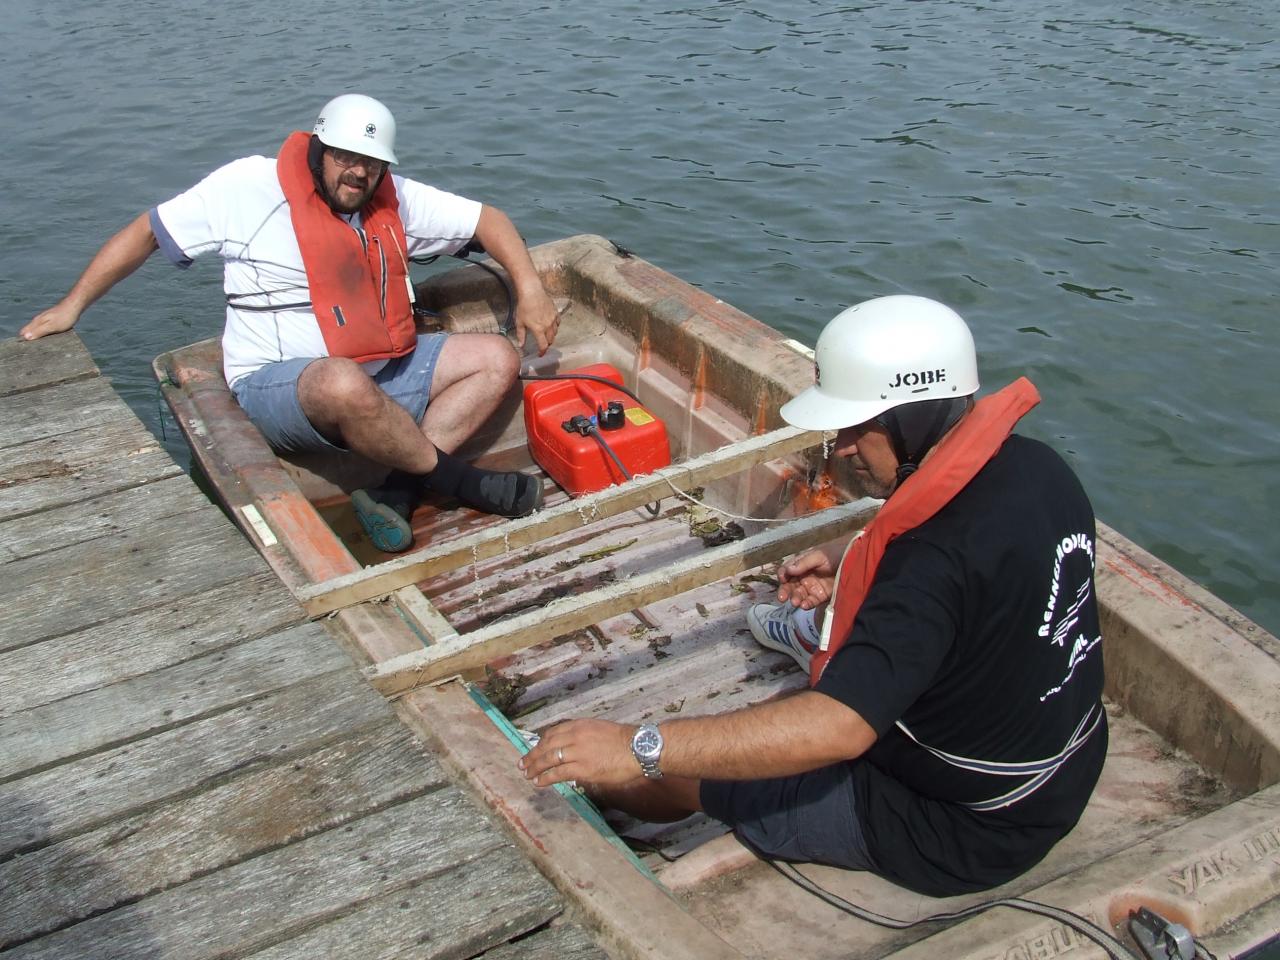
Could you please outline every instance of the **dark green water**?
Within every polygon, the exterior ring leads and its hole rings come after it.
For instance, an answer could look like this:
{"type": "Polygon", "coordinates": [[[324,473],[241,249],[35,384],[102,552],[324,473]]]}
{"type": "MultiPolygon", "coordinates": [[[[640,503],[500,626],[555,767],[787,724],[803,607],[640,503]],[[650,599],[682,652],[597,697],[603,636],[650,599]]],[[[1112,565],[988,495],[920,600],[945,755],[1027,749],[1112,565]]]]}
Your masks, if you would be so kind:
{"type": "MultiPolygon", "coordinates": [[[[1226,2],[952,2],[613,4],[243,2],[17,0],[6,6],[0,55],[0,111],[7,135],[0,171],[0,334],[8,335],[67,288],[97,246],[128,219],[240,154],[274,152],[289,130],[309,125],[321,102],[352,89],[381,96],[398,115],[404,172],[507,209],[531,243],[580,232],[601,233],[808,343],[842,306],[879,294],[914,291],[954,304],[975,328],[987,387],[1028,373],[1045,397],[1026,429],[1063,449],[1081,473],[1101,517],[1271,630],[1280,631],[1276,469],[1280,219],[1274,193],[1280,169],[1280,6],[1269,0],[1226,2]]],[[[148,361],[160,351],[217,333],[221,325],[219,264],[209,261],[181,274],[156,259],[87,314],[79,329],[105,372],[153,431],[164,429],[148,361]]],[[[169,451],[185,463],[185,450],[169,424],[169,451]]]]}

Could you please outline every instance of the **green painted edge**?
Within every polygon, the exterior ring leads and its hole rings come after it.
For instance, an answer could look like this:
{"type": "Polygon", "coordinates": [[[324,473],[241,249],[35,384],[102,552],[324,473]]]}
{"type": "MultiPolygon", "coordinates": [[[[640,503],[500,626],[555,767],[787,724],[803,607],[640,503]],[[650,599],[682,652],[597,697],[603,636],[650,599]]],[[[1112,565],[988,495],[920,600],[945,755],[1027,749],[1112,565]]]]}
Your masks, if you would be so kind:
{"type": "MultiPolygon", "coordinates": [[[[553,787],[587,823],[624,855],[633,866],[650,880],[661,887],[661,883],[648,866],[644,864],[607,823],[597,807],[582,793],[565,783],[558,783],[553,787]]],[[[488,699],[474,684],[467,683],[466,688],[472,699],[479,705],[490,720],[507,738],[523,757],[531,749],[518,730],[488,699]]]]}

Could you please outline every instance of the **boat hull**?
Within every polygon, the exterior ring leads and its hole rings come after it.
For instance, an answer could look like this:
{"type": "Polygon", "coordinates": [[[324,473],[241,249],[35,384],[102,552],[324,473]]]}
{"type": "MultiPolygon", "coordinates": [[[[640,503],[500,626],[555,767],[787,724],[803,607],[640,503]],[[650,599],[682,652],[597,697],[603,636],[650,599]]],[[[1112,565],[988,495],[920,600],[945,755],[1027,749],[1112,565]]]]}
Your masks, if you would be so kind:
{"type": "MultiPolygon", "coordinates": [[[[501,817],[542,870],[579,901],[622,956],[1050,957],[1080,945],[1079,934],[1057,922],[1002,911],[951,925],[888,931],[836,912],[790,886],[704,817],[661,828],[616,821],[655,880],[645,875],[560,794],[534,791],[515,771],[516,751],[455,676],[477,680],[491,703],[522,727],[539,728],[568,716],[595,715],[629,723],[729,710],[784,694],[805,682],[790,660],[755,646],[741,620],[747,606],[773,595],[772,568],[761,555],[778,520],[811,523],[838,515],[843,530],[867,522],[875,504],[855,501],[843,478],[825,473],[821,445],[784,431],[776,410],[812,381],[812,360],[802,345],[602,239],[588,235],[531,250],[546,287],[564,310],[559,339],[545,358],[525,357],[526,371],[545,373],[608,362],[666,424],[676,465],[702,464],[697,486],[665,474],[658,517],[650,517],[618,487],[574,501],[546,480],[547,508],[532,519],[501,522],[437,501],[415,513],[416,552],[391,561],[365,544],[346,501],[349,491],[379,478],[378,467],[354,458],[277,458],[248,422],[221,380],[219,346],[212,340],[157,358],[156,375],[200,466],[228,511],[308,609],[325,617],[380,688],[501,817]],[[752,439],[779,443],[766,458],[752,439]]],[[[1143,903],[1188,926],[1221,954],[1256,942],[1280,926],[1280,717],[1273,704],[1280,681],[1280,642],[1115,531],[1100,523],[1097,562],[1112,742],[1101,783],[1080,825],[1041,865],[997,893],[1046,899],[1122,934],[1129,910],[1143,903]]],[[[505,290],[486,272],[472,265],[421,284],[419,297],[450,331],[496,330],[507,309],[505,290]]],[[[812,868],[813,876],[846,898],[897,916],[922,915],[974,899],[930,902],[865,874],[812,868]]],[[[515,390],[464,455],[491,466],[536,470],[525,444],[519,391],[515,390]]]]}

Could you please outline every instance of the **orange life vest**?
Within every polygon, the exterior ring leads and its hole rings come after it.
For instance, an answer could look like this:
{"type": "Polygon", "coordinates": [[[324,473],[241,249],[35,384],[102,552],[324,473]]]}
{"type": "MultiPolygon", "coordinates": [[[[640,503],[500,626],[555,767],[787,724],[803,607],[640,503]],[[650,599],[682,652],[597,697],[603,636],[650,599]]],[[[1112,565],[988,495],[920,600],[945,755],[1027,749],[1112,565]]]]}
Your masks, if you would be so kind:
{"type": "Polygon", "coordinates": [[[858,612],[870,588],[885,550],[893,539],[927,521],[955,497],[997,453],[1019,419],[1039,402],[1039,393],[1025,377],[980,401],[936,447],[916,471],[899,485],[861,536],[852,541],[841,560],[832,602],[823,631],[823,640],[810,665],[810,685],[815,687],[827,663],[848,638],[858,612]]]}
{"type": "Polygon", "coordinates": [[[289,206],[291,219],[305,267],[312,307],[330,355],[365,361],[403,356],[415,348],[416,336],[408,275],[407,244],[392,177],[386,175],[361,213],[361,232],[334,213],[317,191],[307,157],[311,135],[300,131],[292,133],[281,147],[277,160],[277,174],[289,206]]]}

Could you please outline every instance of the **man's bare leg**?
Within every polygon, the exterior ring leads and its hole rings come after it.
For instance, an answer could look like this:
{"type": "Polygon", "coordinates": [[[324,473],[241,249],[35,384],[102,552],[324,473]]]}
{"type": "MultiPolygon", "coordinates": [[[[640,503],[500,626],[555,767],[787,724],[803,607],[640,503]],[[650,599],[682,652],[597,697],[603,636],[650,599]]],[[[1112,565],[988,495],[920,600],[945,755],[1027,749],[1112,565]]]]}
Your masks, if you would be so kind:
{"type": "Polygon", "coordinates": [[[348,358],[319,358],[308,365],[298,379],[297,390],[303,411],[316,429],[327,438],[378,463],[413,474],[427,474],[437,467],[437,451],[408,413],[379,388],[358,363],[348,358]]]}
{"type": "Polygon", "coordinates": [[[505,337],[495,334],[453,334],[444,343],[433,378],[430,400],[421,424],[422,433],[439,449],[451,453],[483,426],[498,408],[518,376],[520,363],[519,356],[505,337]]]}
{"type": "Polygon", "coordinates": [[[608,788],[587,787],[587,792],[598,805],[610,809],[616,809],[647,822],[668,822],[682,819],[701,810],[700,795],[701,781],[697,779],[667,776],[659,780],[643,780],[622,787],[608,788]]]}
{"type": "Polygon", "coordinates": [[[355,361],[342,358],[321,358],[309,364],[298,379],[298,394],[304,413],[321,434],[374,461],[409,473],[426,474],[435,468],[435,450],[453,451],[472,435],[495,412],[518,374],[519,358],[505,338],[495,334],[460,334],[449,337],[442,348],[433,377],[430,400],[420,430],[408,413],[383,392],[355,361]]]}

